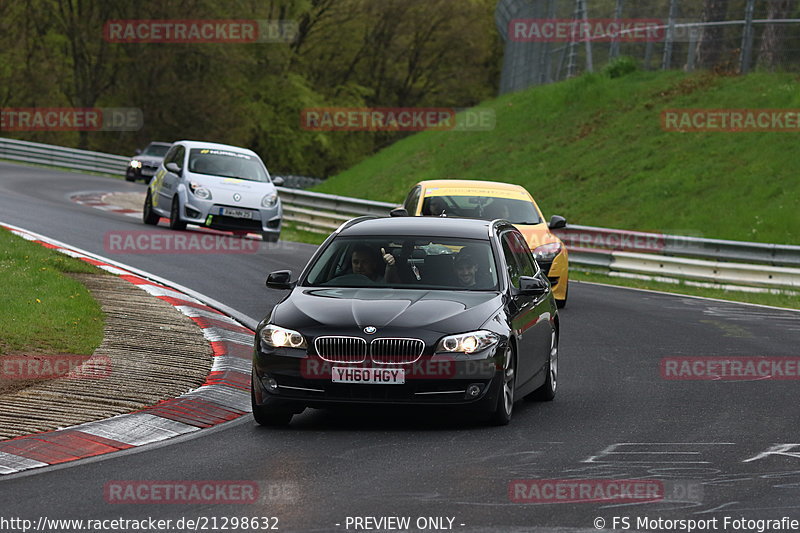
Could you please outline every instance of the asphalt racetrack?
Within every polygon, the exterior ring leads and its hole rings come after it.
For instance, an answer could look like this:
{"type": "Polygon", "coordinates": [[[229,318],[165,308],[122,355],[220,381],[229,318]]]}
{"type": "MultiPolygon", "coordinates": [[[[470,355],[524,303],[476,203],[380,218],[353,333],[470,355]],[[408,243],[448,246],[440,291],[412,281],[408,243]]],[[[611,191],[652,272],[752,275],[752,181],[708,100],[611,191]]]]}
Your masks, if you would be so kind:
{"type": "MultiPolygon", "coordinates": [[[[800,313],[617,288],[575,283],[562,319],[558,397],[551,403],[517,403],[511,425],[499,428],[486,427],[466,415],[415,410],[356,409],[308,410],[284,430],[258,427],[249,415],[206,431],[131,450],[0,478],[1,518],[39,519],[172,520],[205,518],[206,530],[221,531],[224,517],[275,517],[267,524],[283,531],[592,531],[608,529],[688,531],[691,524],[701,531],[755,531],[759,520],[800,520],[800,383],[795,379],[697,380],[665,379],[661,360],[680,357],[797,357],[800,344],[800,313]],[[132,504],[110,503],[104,490],[109,482],[141,481],[170,482],[185,480],[256,481],[266,491],[256,503],[132,504]],[[581,487],[596,490],[636,490],[635,479],[659,489],[657,501],[636,500],[587,501],[581,487]],[[406,530],[388,517],[408,518],[406,530]]],[[[16,225],[168,279],[216,300],[249,317],[251,328],[283,295],[263,285],[269,271],[288,268],[297,274],[315,249],[311,245],[280,242],[253,253],[160,254],[108,253],[105,236],[112,231],[157,231],[136,219],[77,204],[68,199],[76,193],[144,191],[145,184],[0,162],[0,222],[16,225]]],[[[8,521],[0,531],[19,531],[8,521]]],[[[48,531],[70,531],[70,527],[51,527],[48,531]]]]}

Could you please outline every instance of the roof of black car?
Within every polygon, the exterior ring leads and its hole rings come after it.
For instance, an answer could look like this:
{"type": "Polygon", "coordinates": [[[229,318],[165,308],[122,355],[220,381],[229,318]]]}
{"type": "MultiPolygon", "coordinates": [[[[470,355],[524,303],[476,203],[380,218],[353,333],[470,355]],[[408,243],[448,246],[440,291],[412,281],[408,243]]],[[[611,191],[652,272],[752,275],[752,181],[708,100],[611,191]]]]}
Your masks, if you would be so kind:
{"type": "Polygon", "coordinates": [[[339,233],[343,236],[371,236],[375,235],[422,236],[430,236],[481,239],[488,239],[488,229],[491,222],[486,220],[458,218],[436,217],[391,217],[367,219],[352,223],[339,233]]]}

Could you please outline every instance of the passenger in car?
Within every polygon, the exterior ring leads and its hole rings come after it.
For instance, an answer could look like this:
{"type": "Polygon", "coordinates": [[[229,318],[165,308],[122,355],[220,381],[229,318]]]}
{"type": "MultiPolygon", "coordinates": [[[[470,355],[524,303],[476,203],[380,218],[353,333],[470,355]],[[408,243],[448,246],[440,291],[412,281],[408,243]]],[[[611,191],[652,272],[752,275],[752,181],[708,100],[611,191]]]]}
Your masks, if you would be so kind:
{"type": "Polygon", "coordinates": [[[459,286],[468,288],[476,286],[478,278],[478,261],[474,254],[470,250],[463,248],[457,255],[455,259],[455,267],[456,279],[459,286]]]}
{"type": "Polygon", "coordinates": [[[390,254],[385,252],[383,248],[379,251],[364,244],[358,244],[353,249],[351,256],[351,266],[353,274],[359,274],[364,276],[375,282],[383,281],[389,276],[395,264],[395,258],[390,254]]]}

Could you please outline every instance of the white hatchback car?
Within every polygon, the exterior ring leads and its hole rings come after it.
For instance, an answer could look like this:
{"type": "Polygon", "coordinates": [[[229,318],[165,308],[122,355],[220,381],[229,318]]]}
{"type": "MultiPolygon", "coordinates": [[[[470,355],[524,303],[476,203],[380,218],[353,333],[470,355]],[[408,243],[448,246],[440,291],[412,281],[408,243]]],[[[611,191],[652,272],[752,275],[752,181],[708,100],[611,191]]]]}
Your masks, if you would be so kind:
{"type": "Polygon", "coordinates": [[[161,217],[168,217],[170,229],[181,230],[190,224],[226,231],[260,233],[265,241],[274,242],[278,240],[281,228],[282,210],[276,187],[283,184],[283,179],[278,177],[272,179],[262,161],[256,153],[248,149],[221,144],[185,140],[175,142],[165,157],[149,185],[143,209],[143,219],[146,224],[156,225],[161,217]]]}

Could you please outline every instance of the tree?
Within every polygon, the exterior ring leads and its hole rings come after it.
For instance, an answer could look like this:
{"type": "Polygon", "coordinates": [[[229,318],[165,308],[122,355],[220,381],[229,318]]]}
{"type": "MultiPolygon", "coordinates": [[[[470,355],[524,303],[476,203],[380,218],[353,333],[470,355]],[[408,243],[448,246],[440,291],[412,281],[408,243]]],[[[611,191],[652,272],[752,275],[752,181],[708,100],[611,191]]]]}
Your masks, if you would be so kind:
{"type": "MultiPolygon", "coordinates": [[[[696,61],[698,66],[702,68],[712,68],[718,65],[721,59],[724,45],[723,40],[724,30],[722,26],[702,26],[696,47],[696,61]]],[[[704,0],[702,15],[702,22],[716,22],[725,20],[729,4],[729,0],[704,0]]]]}
{"type": "MultiPolygon", "coordinates": [[[[764,30],[759,51],[758,62],[759,65],[770,70],[774,70],[779,61],[784,43],[786,31],[786,25],[780,24],[767,24],[764,30]]],[[[794,11],[797,5],[797,0],[771,0],[768,4],[768,8],[767,19],[780,19],[789,18],[794,11]]]]}

